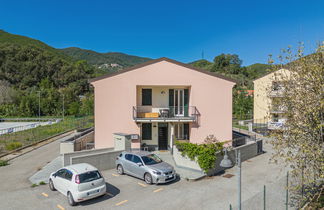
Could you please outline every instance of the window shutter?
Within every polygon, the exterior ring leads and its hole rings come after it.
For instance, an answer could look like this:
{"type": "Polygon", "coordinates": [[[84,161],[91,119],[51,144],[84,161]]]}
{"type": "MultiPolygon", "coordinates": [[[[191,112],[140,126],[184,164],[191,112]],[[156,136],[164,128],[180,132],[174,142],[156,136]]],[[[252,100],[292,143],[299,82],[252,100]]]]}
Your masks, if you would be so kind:
{"type": "Polygon", "coordinates": [[[187,117],[188,117],[189,107],[189,89],[184,89],[184,116],[187,117]]]}
{"type": "Polygon", "coordinates": [[[169,115],[170,117],[174,116],[174,89],[169,89],[169,115]]]}
{"type": "Polygon", "coordinates": [[[142,140],[152,140],[152,124],[150,123],[143,123],[142,126],[142,140]]]}
{"type": "Polygon", "coordinates": [[[143,106],[148,105],[148,106],[152,105],[152,89],[142,89],[142,104],[143,106]]]}
{"type": "Polygon", "coordinates": [[[189,129],[189,123],[184,123],[184,135],[185,139],[189,140],[190,139],[189,132],[190,134],[189,129]]]}

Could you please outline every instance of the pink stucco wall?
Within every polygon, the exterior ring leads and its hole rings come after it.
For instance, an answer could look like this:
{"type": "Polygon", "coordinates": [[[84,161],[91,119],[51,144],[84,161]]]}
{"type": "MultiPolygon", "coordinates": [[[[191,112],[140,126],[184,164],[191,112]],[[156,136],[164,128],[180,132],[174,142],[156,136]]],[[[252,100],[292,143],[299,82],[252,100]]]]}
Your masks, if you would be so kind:
{"type": "Polygon", "coordinates": [[[96,81],[92,83],[95,88],[95,148],[113,147],[114,145],[112,134],[118,132],[140,134],[140,129],[133,120],[132,115],[132,107],[136,105],[136,88],[138,85],[157,86],[190,86],[189,106],[196,106],[200,114],[199,127],[191,127],[190,137],[190,141],[194,143],[201,143],[207,135],[214,134],[220,141],[232,140],[232,88],[235,83],[215,77],[166,61],[162,61],[111,77],[96,81]]]}

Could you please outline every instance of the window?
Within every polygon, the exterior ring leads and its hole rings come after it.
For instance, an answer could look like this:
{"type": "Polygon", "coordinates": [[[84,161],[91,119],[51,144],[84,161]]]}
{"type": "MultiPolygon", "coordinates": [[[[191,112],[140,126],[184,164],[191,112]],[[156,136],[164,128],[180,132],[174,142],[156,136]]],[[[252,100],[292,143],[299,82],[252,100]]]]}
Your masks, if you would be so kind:
{"type": "Polygon", "coordinates": [[[134,156],[130,154],[126,154],[125,157],[126,160],[131,161],[132,161],[132,156],[134,156]]]}
{"type": "Polygon", "coordinates": [[[145,165],[152,165],[157,164],[162,162],[162,161],[158,156],[154,154],[149,154],[151,155],[143,156],[142,155],[143,162],[144,160],[145,165]]]}
{"type": "Polygon", "coordinates": [[[179,140],[189,140],[189,124],[187,123],[180,123],[175,125],[175,137],[179,140]]]}
{"type": "Polygon", "coordinates": [[[102,178],[101,173],[100,175],[99,171],[90,171],[79,175],[79,177],[80,183],[84,183],[96,180],[102,178]]]}
{"type": "Polygon", "coordinates": [[[145,106],[151,106],[152,104],[152,89],[142,89],[142,105],[145,106]]]}
{"type": "Polygon", "coordinates": [[[65,175],[66,169],[63,169],[59,170],[57,173],[56,171],[56,176],[63,178],[65,178],[65,175]]]}
{"type": "Polygon", "coordinates": [[[133,155],[133,160],[131,161],[137,164],[138,163],[142,163],[141,159],[137,156],[135,155],[133,155]]]}
{"type": "Polygon", "coordinates": [[[69,180],[70,182],[72,179],[73,173],[71,171],[67,170],[65,174],[65,179],[69,180]]]}
{"type": "Polygon", "coordinates": [[[152,124],[150,123],[143,123],[142,126],[142,140],[152,140],[152,124]]]}

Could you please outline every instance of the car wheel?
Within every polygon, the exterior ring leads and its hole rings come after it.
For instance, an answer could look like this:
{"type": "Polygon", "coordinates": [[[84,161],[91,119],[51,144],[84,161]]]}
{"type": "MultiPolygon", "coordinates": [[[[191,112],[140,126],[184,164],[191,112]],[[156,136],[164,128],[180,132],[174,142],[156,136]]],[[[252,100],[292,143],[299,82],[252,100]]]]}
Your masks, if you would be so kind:
{"type": "Polygon", "coordinates": [[[121,175],[125,173],[124,172],[122,165],[118,165],[117,168],[117,173],[121,175]]]}
{"type": "Polygon", "coordinates": [[[75,206],[76,204],[76,202],[75,202],[73,197],[72,194],[73,193],[68,192],[67,194],[68,202],[70,206],[75,206]]]}
{"type": "Polygon", "coordinates": [[[152,184],[153,180],[152,182],[152,176],[148,173],[147,172],[144,176],[144,181],[148,184],[152,184]]]}
{"type": "Polygon", "coordinates": [[[53,182],[50,178],[49,183],[49,187],[51,191],[55,191],[56,190],[54,186],[53,182]]]}

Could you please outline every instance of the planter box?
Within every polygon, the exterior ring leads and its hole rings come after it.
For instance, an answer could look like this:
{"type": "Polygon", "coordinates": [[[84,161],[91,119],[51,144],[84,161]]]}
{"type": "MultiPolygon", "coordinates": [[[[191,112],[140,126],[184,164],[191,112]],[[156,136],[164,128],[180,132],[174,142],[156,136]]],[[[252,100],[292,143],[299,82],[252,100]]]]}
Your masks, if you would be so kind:
{"type": "Polygon", "coordinates": [[[159,117],[159,113],[137,113],[137,117],[142,118],[158,118],[159,117]]]}

